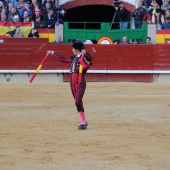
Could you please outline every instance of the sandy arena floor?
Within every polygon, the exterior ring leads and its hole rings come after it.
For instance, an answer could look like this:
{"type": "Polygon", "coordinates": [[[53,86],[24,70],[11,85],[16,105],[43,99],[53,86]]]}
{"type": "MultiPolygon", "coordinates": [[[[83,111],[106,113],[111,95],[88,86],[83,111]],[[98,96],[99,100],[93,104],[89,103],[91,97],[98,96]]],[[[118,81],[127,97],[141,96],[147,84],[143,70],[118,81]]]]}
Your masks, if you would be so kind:
{"type": "Polygon", "coordinates": [[[83,131],[77,130],[77,126],[81,123],[79,119],[70,90],[69,83],[41,84],[43,83],[1,83],[0,88],[0,170],[94,170],[170,170],[170,83],[96,83],[88,82],[86,92],[84,98],[84,103],[86,111],[86,116],[89,124],[88,129],[83,131]]]}

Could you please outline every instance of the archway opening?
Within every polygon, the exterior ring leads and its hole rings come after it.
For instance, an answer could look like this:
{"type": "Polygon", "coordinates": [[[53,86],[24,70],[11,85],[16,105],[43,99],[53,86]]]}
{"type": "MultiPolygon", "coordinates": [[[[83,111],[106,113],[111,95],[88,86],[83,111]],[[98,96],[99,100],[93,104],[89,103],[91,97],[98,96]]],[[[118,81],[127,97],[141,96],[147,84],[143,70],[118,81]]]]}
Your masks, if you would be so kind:
{"type": "MultiPolygon", "coordinates": [[[[115,8],[114,10],[113,6],[103,5],[87,5],[78,7],[68,9],[66,14],[65,17],[65,21],[67,22],[91,22],[91,24],[86,24],[86,28],[89,29],[100,29],[100,24],[98,23],[105,22],[111,23],[113,22],[117,24],[113,24],[112,28],[118,29],[119,27],[118,23],[116,22],[120,22],[120,18],[116,15],[115,19],[114,17],[115,13],[115,8]]],[[[70,24],[70,27],[73,28],[80,28],[84,26],[78,23],[77,23],[75,24],[70,24]]],[[[130,21],[130,12],[127,14],[129,19],[130,21]]]]}

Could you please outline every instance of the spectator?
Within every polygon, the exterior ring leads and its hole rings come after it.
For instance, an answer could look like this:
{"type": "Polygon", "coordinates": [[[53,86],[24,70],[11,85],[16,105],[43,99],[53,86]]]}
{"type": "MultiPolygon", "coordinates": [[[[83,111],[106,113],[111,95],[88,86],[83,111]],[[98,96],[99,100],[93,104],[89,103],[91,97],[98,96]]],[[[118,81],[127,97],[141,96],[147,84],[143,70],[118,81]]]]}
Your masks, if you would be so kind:
{"type": "Polygon", "coordinates": [[[42,21],[40,16],[36,16],[35,22],[34,23],[34,27],[38,29],[38,28],[42,29],[40,28],[45,28],[44,22],[42,21]]]}
{"type": "Polygon", "coordinates": [[[165,15],[165,13],[168,9],[169,11],[169,4],[163,4],[161,10],[162,10],[162,14],[165,15]]]}
{"type": "Polygon", "coordinates": [[[166,21],[164,21],[164,23],[162,25],[162,29],[165,30],[170,30],[170,17],[167,17],[166,21]]]}
{"type": "Polygon", "coordinates": [[[128,41],[128,39],[125,35],[122,39],[122,42],[119,42],[119,44],[125,44],[123,45],[130,44],[128,41]]]}
{"type": "Polygon", "coordinates": [[[20,0],[16,3],[16,7],[21,17],[22,15],[21,10],[22,12],[22,10],[25,6],[25,1],[24,0],[20,0]]]}
{"type": "Polygon", "coordinates": [[[142,20],[147,22],[147,24],[151,24],[152,22],[152,15],[148,12],[150,11],[146,11],[146,13],[143,17],[142,20]]]}
{"type": "Polygon", "coordinates": [[[11,2],[7,5],[9,6],[8,9],[8,13],[9,15],[9,11],[10,13],[11,11],[14,6],[15,5],[11,2]]]}
{"type": "Polygon", "coordinates": [[[92,44],[94,43],[90,40],[86,40],[85,39],[84,44],[92,44]]]}
{"type": "Polygon", "coordinates": [[[25,3],[24,6],[25,7],[20,10],[20,16],[23,17],[24,12],[27,11],[29,16],[32,17],[32,10],[29,6],[29,3],[25,3]]]}
{"type": "Polygon", "coordinates": [[[57,35],[56,40],[51,43],[52,44],[63,44],[63,41],[61,41],[61,35],[57,35]]]}
{"type": "Polygon", "coordinates": [[[16,5],[18,1],[19,0],[11,0],[9,1],[14,4],[13,5],[16,9],[16,5]]]}
{"type": "Polygon", "coordinates": [[[33,8],[33,12],[32,19],[34,23],[36,19],[36,17],[40,16],[41,20],[43,19],[42,14],[42,13],[41,9],[37,6],[34,10],[33,8]],[[35,12],[35,13],[34,14],[34,12],[35,12]]]}
{"type": "Polygon", "coordinates": [[[168,10],[170,7],[169,0],[164,0],[162,5],[161,8],[162,9],[164,9],[166,6],[168,10]]]}
{"type": "Polygon", "coordinates": [[[159,7],[161,7],[163,3],[163,0],[156,0],[157,3],[159,7]]]}
{"type": "Polygon", "coordinates": [[[63,44],[62,37],[59,35],[57,35],[55,41],[52,42],[52,44],[63,44]]]}
{"type": "Polygon", "coordinates": [[[62,40],[61,42],[61,37],[62,36],[58,35],[56,36],[56,40],[51,43],[54,44],[63,44],[62,40]]]}
{"type": "Polygon", "coordinates": [[[149,8],[151,4],[151,0],[144,0],[144,5],[147,10],[149,10],[149,8]]]}
{"type": "Polygon", "coordinates": [[[7,15],[8,13],[8,12],[7,8],[2,8],[1,13],[2,14],[3,14],[7,15]]]}
{"type": "Polygon", "coordinates": [[[14,22],[14,17],[15,15],[19,15],[19,14],[16,9],[16,8],[15,9],[14,6],[8,14],[8,22],[14,22]]]}
{"type": "Polygon", "coordinates": [[[21,22],[25,22],[27,17],[29,16],[28,11],[24,11],[23,16],[21,16],[21,22]]]}
{"type": "Polygon", "coordinates": [[[38,12],[39,10],[39,14],[42,15],[43,15],[43,13],[41,9],[41,7],[40,9],[38,5],[34,5],[36,6],[32,9],[32,13],[35,14],[37,10],[38,12]]]}
{"type": "Polygon", "coordinates": [[[138,6],[134,11],[132,15],[134,17],[135,23],[134,22],[135,28],[141,28],[142,27],[142,23],[143,17],[146,13],[146,10],[143,8],[141,3],[138,3],[138,6]]]}
{"type": "Polygon", "coordinates": [[[31,17],[29,16],[27,16],[24,21],[25,22],[31,22],[31,17]]]}
{"type": "Polygon", "coordinates": [[[39,34],[37,30],[38,29],[32,28],[28,36],[29,37],[35,38],[39,38],[39,34]]]}
{"type": "Polygon", "coordinates": [[[151,42],[151,37],[147,37],[146,42],[147,45],[153,44],[151,42]]]}
{"type": "Polygon", "coordinates": [[[57,18],[55,14],[54,16],[53,10],[49,10],[48,13],[49,14],[45,16],[44,20],[45,26],[45,28],[49,28],[54,29],[55,28],[55,24],[57,20],[57,18]]]}
{"type": "Polygon", "coordinates": [[[3,22],[7,21],[7,18],[5,14],[1,14],[0,22],[3,22]]]}
{"type": "Polygon", "coordinates": [[[138,44],[143,44],[143,40],[141,39],[139,39],[138,42],[138,44]]]}
{"type": "Polygon", "coordinates": [[[22,33],[21,28],[19,27],[17,27],[15,31],[15,34],[12,36],[15,38],[23,38],[24,36],[22,33]]]}
{"type": "Polygon", "coordinates": [[[52,6],[51,8],[51,4],[47,2],[45,5],[45,8],[43,8],[43,19],[47,14],[48,16],[48,12],[51,10],[56,11],[56,7],[55,10],[52,6]]]}
{"type": "Polygon", "coordinates": [[[165,12],[164,19],[165,21],[167,17],[170,17],[170,10],[166,10],[165,12]]]}
{"type": "Polygon", "coordinates": [[[46,3],[49,3],[51,8],[52,9],[56,8],[54,2],[51,0],[44,0],[43,5],[42,3],[42,8],[40,9],[44,10],[46,7],[46,3]]]}
{"type": "Polygon", "coordinates": [[[56,12],[55,13],[57,17],[57,21],[61,24],[64,24],[65,11],[58,6],[56,9],[56,12]]]}
{"type": "Polygon", "coordinates": [[[37,1],[38,0],[32,0],[31,5],[30,3],[30,7],[32,10],[38,6],[39,9],[40,5],[37,1]]]}
{"type": "Polygon", "coordinates": [[[19,15],[15,15],[13,18],[13,22],[20,22],[21,21],[19,15]]]}
{"type": "Polygon", "coordinates": [[[151,5],[151,9],[156,5],[158,5],[158,9],[159,8],[160,8],[159,4],[157,2],[157,0],[152,0],[150,7],[151,5]]]}
{"type": "Polygon", "coordinates": [[[4,2],[0,1],[0,14],[1,12],[4,7],[3,3],[4,2]]]}
{"type": "Polygon", "coordinates": [[[153,7],[149,12],[152,16],[153,14],[162,12],[157,3],[155,3],[154,5],[153,3],[153,7]]]}
{"type": "Polygon", "coordinates": [[[8,9],[10,1],[11,0],[4,0],[3,2],[4,8],[7,8],[8,9]]]}
{"type": "Polygon", "coordinates": [[[135,38],[132,42],[132,44],[138,44],[137,38],[136,40],[135,38]]]}
{"type": "Polygon", "coordinates": [[[155,24],[156,25],[156,29],[159,30],[161,30],[162,25],[164,21],[164,17],[161,12],[156,13],[152,14],[152,24],[155,24]]]}

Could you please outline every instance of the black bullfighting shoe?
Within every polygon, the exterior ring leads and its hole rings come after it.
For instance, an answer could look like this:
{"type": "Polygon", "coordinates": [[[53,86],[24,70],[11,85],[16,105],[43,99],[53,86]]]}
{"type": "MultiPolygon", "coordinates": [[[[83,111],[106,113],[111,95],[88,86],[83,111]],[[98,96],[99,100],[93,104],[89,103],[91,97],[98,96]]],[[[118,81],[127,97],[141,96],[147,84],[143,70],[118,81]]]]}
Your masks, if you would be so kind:
{"type": "Polygon", "coordinates": [[[83,130],[87,129],[88,123],[87,125],[87,121],[86,124],[82,124],[78,126],[78,130],[83,130]]]}

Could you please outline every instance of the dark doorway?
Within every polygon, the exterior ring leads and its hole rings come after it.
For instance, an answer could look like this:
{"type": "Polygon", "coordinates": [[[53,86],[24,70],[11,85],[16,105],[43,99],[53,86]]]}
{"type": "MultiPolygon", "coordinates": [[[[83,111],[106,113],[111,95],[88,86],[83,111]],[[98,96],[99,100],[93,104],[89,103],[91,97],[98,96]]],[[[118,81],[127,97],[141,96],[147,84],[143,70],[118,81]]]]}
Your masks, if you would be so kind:
{"type": "Polygon", "coordinates": [[[114,10],[112,6],[100,5],[88,5],[86,6],[79,7],[73,8],[68,10],[66,15],[65,17],[65,21],[70,22],[111,22],[114,14],[114,10]]]}

